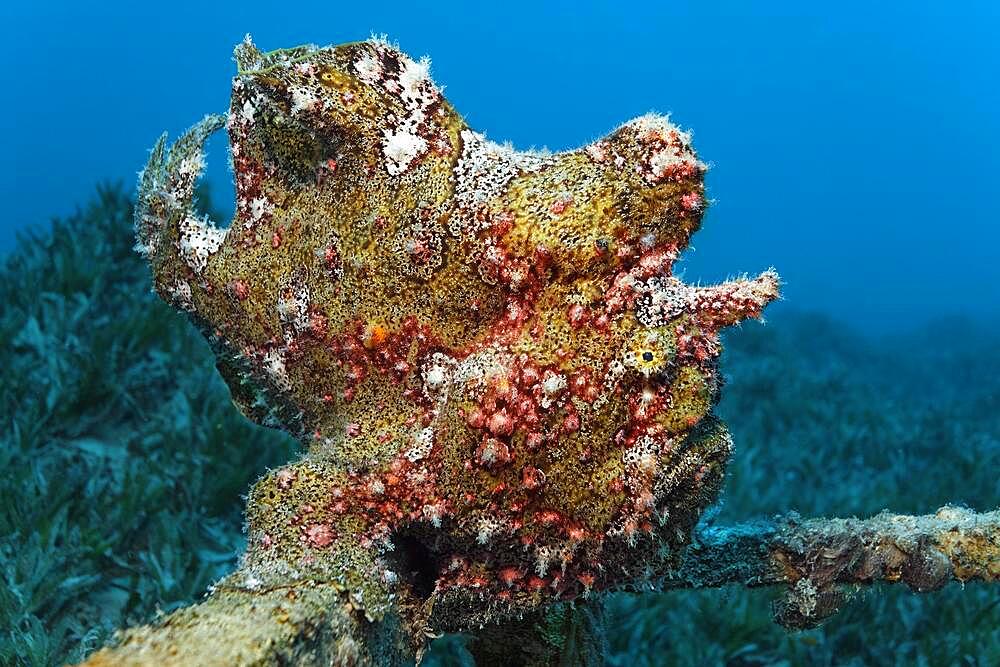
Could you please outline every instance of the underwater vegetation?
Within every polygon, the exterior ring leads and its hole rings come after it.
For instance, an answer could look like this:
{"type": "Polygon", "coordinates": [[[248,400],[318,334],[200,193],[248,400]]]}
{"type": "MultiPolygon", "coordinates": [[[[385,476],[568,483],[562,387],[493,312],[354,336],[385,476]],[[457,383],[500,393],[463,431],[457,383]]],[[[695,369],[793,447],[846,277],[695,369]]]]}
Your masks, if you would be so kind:
{"type": "MultiPolygon", "coordinates": [[[[587,149],[558,155],[517,154],[468,131],[426,77],[426,68],[379,42],[263,54],[243,44],[229,122],[237,171],[238,212],[228,232],[205,221],[194,196],[202,140],[224,120],[210,116],[167,152],[158,145],[140,184],[138,211],[115,189],[45,237],[24,240],[5,268],[4,334],[11,343],[5,374],[5,508],[5,659],[41,663],[80,658],[117,628],[192,600],[232,567],[241,549],[239,495],[263,472],[290,459],[294,447],[287,436],[250,426],[238,416],[212,366],[216,361],[236,406],[257,423],[284,428],[302,441],[308,457],[268,472],[251,490],[245,558],[215,600],[255,600],[254,613],[268,617],[351,598],[319,633],[361,634],[358,610],[373,619],[399,604],[409,635],[456,629],[659,574],[718,493],[733,446],[719,415],[731,422],[738,448],[719,515],[730,520],[796,508],[809,514],[925,510],[951,501],[989,510],[997,501],[996,340],[958,321],[882,350],[824,320],[790,316],[780,329],[751,327],[728,339],[732,393],[719,406],[719,328],[757,315],[776,294],[776,275],[694,289],[671,277],[671,265],[702,218],[701,167],[682,132],[659,116],[637,119],[587,149]],[[126,234],[132,214],[159,293],[199,324],[213,351],[144,289],[148,280],[126,234]],[[328,133],[313,114],[322,106],[340,124],[328,133]],[[324,585],[288,589],[303,579],[324,585]]],[[[806,634],[783,635],[753,592],[704,593],[610,599],[611,662],[699,664],[841,663],[848,660],[976,662],[997,655],[997,593],[971,585],[935,614],[898,593],[870,593],[846,615],[806,634]]],[[[432,662],[468,661],[461,638],[450,637],[432,651],[432,662]]],[[[360,652],[347,638],[336,643],[336,658],[346,660],[360,652]]],[[[197,635],[196,611],[171,617],[197,635]]]]}
{"type": "Polygon", "coordinates": [[[277,434],[252,427],[231,407],[202,341],[148,290],[148,272],[132,249],[132,204],[120,187],[101,187],[94,199],[68,220],[56,221],[49,232],[24,238],[4,261],[0,290],[3,368],[0,372],[2,430],[0,452],[0,556],[4,580],[0,588],[0,663],[52,665],[78,660],[105,641],[115,627],[149,618],[157,609],[169,610],[198,597],[233,564],[234,552],[241,547],[242,494],[264,468],[288,459],[295,445],[277,434]]]}
{"type": "MultiPolygon", "coordinates": [[[[121,189],[105,187],[74,216],[54,223],[51,232],[23,239],[2,266],[2,415],[0,549],[4,579],[0,592],[0,664],[55,665],[78,661],[107,641],[114,630],[199,600],[209,585],[233,569],[244,544],[241,496],[260,474],[292,457],[296,443],[278,431],[252,426],[234,408],[202,336],[148,290],[148,269],[132,249],[132,204],[121,189]]],[[[716,410],[731,425],[735,446],[715,522],[737,521],[794,509],[806,514],[870,515],[886,507],[915,513],[953,501],[989,510],[1000,492],[995,471],[1000,459],[1000,373],[996,332],[964,320],[945,320],[909,335],[875,341],[820,315],[784,314],[764,326],[752,325],[725,336],[726,394],[716,410]]],[[[607,602],[610,665],[831,665],[864,664],[993,665],[1000,660],[1000,593],[989,586],[970,584],[921,597],[894,586],[857,592],[858,599],[817,629],[790,633],[774,624],[767,604],[774,592],[739,588],[614,596],[607,602]]],[[[427,664],[471,665],[462,636],[448,636],[431,644],[427,664]]]]}

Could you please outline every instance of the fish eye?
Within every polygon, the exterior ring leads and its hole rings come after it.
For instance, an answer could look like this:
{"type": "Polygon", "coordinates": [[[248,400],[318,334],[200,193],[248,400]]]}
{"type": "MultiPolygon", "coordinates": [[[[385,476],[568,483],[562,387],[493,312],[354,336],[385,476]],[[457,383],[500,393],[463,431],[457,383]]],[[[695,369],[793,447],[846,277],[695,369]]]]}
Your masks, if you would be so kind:
{"type": "Polygon", "coordinates": [[[658,330],[638,329],[624,352],[623,361],[625,365],[634,369],[647,378],[666,373],[672,365],[675,355],[675,342],[671,336],[672,332],[658,330]]]}

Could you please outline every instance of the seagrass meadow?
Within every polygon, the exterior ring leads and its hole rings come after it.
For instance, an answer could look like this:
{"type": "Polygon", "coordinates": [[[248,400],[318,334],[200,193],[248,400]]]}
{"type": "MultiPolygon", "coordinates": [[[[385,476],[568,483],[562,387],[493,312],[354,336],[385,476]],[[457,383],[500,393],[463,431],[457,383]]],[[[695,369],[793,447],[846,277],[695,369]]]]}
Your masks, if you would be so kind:
{"type": "MultiPolygon", "coordinates": [[[[262,474],[295,457],[297,444],[286,435],[250,424],[232,404],[206,343],[193,327],[150,292],[148,269],[132,248],[132,201],[121,187],[104,186],[76,213],[22,239],[4,261],[0,281],[0,415],[0,558],[4,580],[0,590],[0,664],[55,665],[79,661],[105,643],[118,628],[141,623],[200,599],[212,583],[232,569],[243,547],[243,495],[262,474]]],[[[718,411],[732,431],[735,447],[719,503],[702,521],[728,523],[795,510],[806,516],[874,514],[882,509],[920,514],[950,502],[986,512],[1000,499],[1000,359],[995,328],[967,320],[938,321],[904,336],[875,338],[848,323],[785,309],[763,326],[754,322],[726,333],[723,363],[727,387],[718,411]]],[[[932,595],[917,596],[899,586],[858,590],[852,603],[816,629],[791,633],[772,623],[768,590],[729,589],[613,595],[608,602],[609,663],[615,665],[994,665],[1000,663],[1000,592],[993,586],[953,584],[932,595]]],[[[472,664],[462,635],[447,635],[432,643],[427,665],[472,664]]],[[[204,191],[200,206],[212,209],[204,191]]]]}

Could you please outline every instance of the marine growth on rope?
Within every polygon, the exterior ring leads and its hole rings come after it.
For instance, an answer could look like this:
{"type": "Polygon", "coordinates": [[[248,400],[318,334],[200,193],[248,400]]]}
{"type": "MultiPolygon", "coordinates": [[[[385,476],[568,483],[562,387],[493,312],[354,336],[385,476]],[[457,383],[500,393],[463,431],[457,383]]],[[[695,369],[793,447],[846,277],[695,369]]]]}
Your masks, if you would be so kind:
{"type": "Polygon", "coordinates": [[[303,458],[265,476],[251,491],[247,521],[250,544],[241,569],[223,584],[254,589],[308,578],[342,581],[368,616],[377,617],[391,604],[402,605],[434,629],[465,627],[547,602],[651,579],[671,566],[704,508],[715,500],[731,449],[730,436],[711,410],[719,397],[719,329],[759,315],[779,291],[775,272],[707,287],[683,284],[671,270],[706,209],[702,164],[691,147],[690,136],[661,115],[642,115],[582,149],[559,153],[520,152],[492,142],[467,126],[430,78],[428,60],[414,61],[383,40],[262,53],[248,40],[238,47],[229,114],[206,117],[167,150],[162,138],[141,177],[136,218],[137,247],[151,263],[157,293],[193,318],[211,342],[234,401],[251,420],[288,431],[307,446],[303,458]],[[193,195],[208,135],[224,126],[228,130],[237,195],[235,217],[225,229],[195,213],[193,195]]]}

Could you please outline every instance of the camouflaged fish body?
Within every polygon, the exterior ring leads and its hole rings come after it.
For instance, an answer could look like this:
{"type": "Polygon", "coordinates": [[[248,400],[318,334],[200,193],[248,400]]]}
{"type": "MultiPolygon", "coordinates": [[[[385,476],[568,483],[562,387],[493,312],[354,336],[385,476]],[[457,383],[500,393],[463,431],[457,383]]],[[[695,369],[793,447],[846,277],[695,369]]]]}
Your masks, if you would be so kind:
{"type": "Polygon", "coordinates": [[[256,422],[285,429],[307,445],[305,459],[271,473],[254,486],[248,515],[249,545],[243,568],[228,582],[252,588],[310,576],[341,579],[371,615],[402,599],[438,629],[464,626],[542,603],[656,577],[686,543],[701,511],[715,500],[731,450],[730,435],[711,411],[719,396],[719,329],[758,315],[778,295],[776,273],[704,288],[684,284],[671,274],[673,264],[702,220],[704,167],[691,148],[690,136],[661,116],[643,115],[579,150],[550,154],[514,151],[470,129],[432,83],[427,60],[414,61],[381,40],[325,48],[303,47],[262,54],[248,41],[239,47],[229,115],[207,117],[167,150],[162,139],[141,178],[136,220],[137,246],[150,260],[158,294],[191,315],[212,343],[235,402],[256,422]],[[237,195],[235,218],[225,229],[195,214],[192,201],[207,136],[224,125],[229,133],[237,195]]]}

